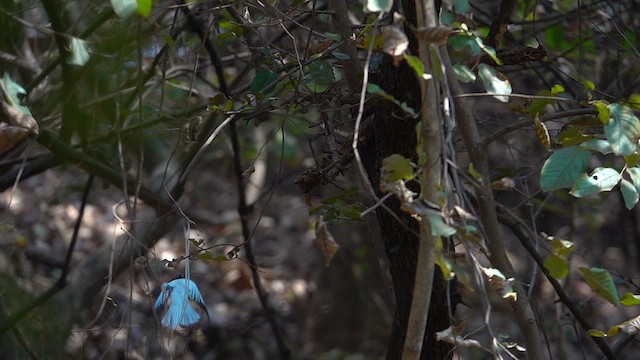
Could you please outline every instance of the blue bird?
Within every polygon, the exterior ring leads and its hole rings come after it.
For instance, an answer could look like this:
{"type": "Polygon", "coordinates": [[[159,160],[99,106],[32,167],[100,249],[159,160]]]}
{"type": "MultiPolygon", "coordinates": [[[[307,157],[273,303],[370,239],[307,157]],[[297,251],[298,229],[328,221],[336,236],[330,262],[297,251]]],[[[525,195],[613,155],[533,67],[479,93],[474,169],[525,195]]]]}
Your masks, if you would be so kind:
{"type": "Polygon", "coordinates": [[[184,327],[195,324],[199,321],[201,317],[199,312],[194,307],[192,301],[199,306],[201,310],[205,312],[209,318],[209,316],[202,296],[196,284],[192,281],[188,279],[180,278],[171,281],[167,283],[163,283],[161,292],[155,303],[154,308],[158,312],[163,309],[166,304],[167,309],[162,321],[162,325],[176,330],[180,325],[184,327]]]}

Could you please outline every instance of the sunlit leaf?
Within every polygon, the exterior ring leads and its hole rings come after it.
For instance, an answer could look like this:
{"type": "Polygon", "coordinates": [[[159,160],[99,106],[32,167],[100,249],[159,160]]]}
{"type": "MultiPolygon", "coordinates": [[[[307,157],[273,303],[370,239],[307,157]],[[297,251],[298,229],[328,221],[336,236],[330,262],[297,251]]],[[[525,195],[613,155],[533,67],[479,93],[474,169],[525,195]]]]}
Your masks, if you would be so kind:
{"type": "Polygon", "coordinates": [[[583,85],[590,91],[596,90],[595,89],[595,85],[592,81],[588,80],[584,79],[586,80],[583,80],[583,85]]]}
{"type": "Polygon", "coordinates": [[[476,76],[474,72],[470,70],[468,66],[461,64],[454,64],[453,66],[453,70],[456,77],[459,81],[466,83],[472,82],[476,80],[476,76]]]}
{"type": "Polygon", "coordinates": [[[542,190],[546,192],[564,188],[568,188],[572,186],[579,175],[587,169],[591,158],[591,152],[575,147],[568,147],[562,149],[556,150],[545,162],[541,171],[540,182],[542,190]]]}
{"type": "Polygon", "coordinates": [[[551,94],[554,95],[561,93],[565,91],[565,88],[562,86],[558,84],[555,84],[551,89],[551,94]]]}
{"type": "Polygon", "coordinates": [[[138,8],[138,4],[136,0],[111,0],[111,4],[113,8],[115,13],[121,18],[125,19],[132,15],[138,8]]]}
{"type": "Polygon", "coordinates": [[[628,292],[620,299],[620,303],[626,306],[633,306],[640,305],[640,295],[633,294],[629,292],[628,292]]]}
{"type": "Polygon", "coordinates": [[[606,333],[601,330],[595,329],[589,329],[587,333],[587,334],[592,337],[596,337],[600,338],[609,336],[606,333]]]}
{"type": "Polygon", "coordinates": [[[608,123],[604,125],[604,132],[607,139],[610,143],[614,153],[617,155],[630,155],[636,150],[640,136],[640,122],[629,107],[614,102],[607,107],[612,116],[608,123]]]}
{"type": "Polygon", "coordinates": [[[85,65],[88,61],[90,57],[89,50],[87,43],[83,40],[78,38],[72,37],[70,41],[70,50],[71,56],[68,60],[69,64],[81,66],[85,65]]]}
{"type": "Polygon", "coordinates": [[[570,192],[573,196],[582,197],[610,190],[619,183],[621,176],[615,169],[610,168],[598,167],[588,176],[585,172],[579,176],[575,182],[570,192]]]}
{"type": "Polygon", "coordinates": [[[640,168],[636,167],[630,167],[626,169],[627,174],[629,174],[634,186],[639,193],[640,191],[640,168]]]}
{"type": "MultiPolygon", "coordinates": [[[[497,94],[503,94],[507,95],[511,94],[512,90],[509,80],[505,78],[502,74],[500,74],[492,67],[488,65],[484,64],[478,64],[478,74],[482,81],[485,88],[488,93],[497,94]]],[[[505,103],[509,101],[509,97],[500,95],[493,95],[496,99],[500,101],[505,103]]]]}
{"type": "Polygon", "coordinates": [[[367,12],[388,12],[390,11],[393,4],[393,0],[364,0],[364,11],[367,12]]]}
{"type": "Polygon", "coordinates": [[[424,73],[424,67],[422,61],[417,57],[412,55],[406,54],[405,53],[404,58],[414,71],[419,78],[427,79],[431,76],[424,73]]]}
{"type": "Polygon", "coordinates": [[[580,148],[588,150],[597,151],[605,155],[609,154],[613,152],[611,145],[607,140],[601,139],[592,139],[580,143],[579,146],[580,148]]]}
{"type": "Polygon", "coordinates": [[[456,229],[445,223],[441,213],[435,211],[429,212],[428,218],[430,226],[431,231],[431,235],[436,236],[451,236],[456,233],[456,229]]]}
{"type": "Polygon", "coordinates": [[[598,119],[599,119],[601,123],[606,125],[609,121],[611,117],[610,112],[608,108],[609,103],[602,100],[599,100],[594,103],[594,105],[598,111],[598,119]]]}
{"type": "Polygon", "coordinates": [[[622,323],[614,326],[610,328],[607,334],[608,336],[616,335],[620,331],[621,331],[628,335],[633,336],[640,332],[640,316],[636,316],[638,317],[633,318],[622,323]]]}
{"type": "Polygon", "coordinates": [[[483,273],[487,276],[490,286],[496,290],[502,297],[511,301],[517,301],[517,294],[512,286],[514,279],[512,278],[507,279],[501,271],[497,269],[493,268],[482,268],[483,273]]]}
{"type": "Polygon", "coordinates": [[[392,154],[382,160],[381,174],[381,178],[386,182],[393,182],[399,180],[411,180],[414,176],[414,170],[412,165],[410,161],[401,155],[397,154],[392,154]]]}
{"type": "Polygon", "coordinates": [[[625,179],[622,179],[620,183],[621,187],[620,188],[625,204],[625,207],[630,210],[636,205],[640,197],[640,195],[638,191],[632,183],[625,179]]]}
{"type": "Polygon", "coordinates": [[[580,272],[591,288],[595,292],[604,299],[617,306],[620,302],[619,295],[615,286],[613,279],[608,271],[605,269],[593,267],[592,268],[580,267],[580,272]]]}
{"type": "Polygon", "coordinates": [[[568,256],[572,254],[574,249],[574,243],[570,241],[562,239],[556,238],[551,236],[547,238],[551,241],[551,245],[555,252],[559,255],[564,257],[568,256]]]}

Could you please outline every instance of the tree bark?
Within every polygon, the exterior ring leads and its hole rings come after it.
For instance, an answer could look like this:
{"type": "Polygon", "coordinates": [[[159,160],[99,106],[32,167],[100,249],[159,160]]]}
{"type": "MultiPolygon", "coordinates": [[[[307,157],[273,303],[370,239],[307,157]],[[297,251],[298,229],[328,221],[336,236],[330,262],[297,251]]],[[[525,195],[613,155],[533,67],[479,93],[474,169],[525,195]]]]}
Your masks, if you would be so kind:
{"type": "MultiPolygon", "coordinates": [[[[376,211],[388,260],[393,284],[393,292],[395,299],[395,313],[387,353],[387,359],[401,359],[411,304],[417,262],[418,246],[418,222],[399,209],[399,202],[391,197],[385,203],[403,220],[402,225],[381,207],[376,211]]],[[[407,115],[403,110],[389,102],[382,102],[376,106],[373,122],[373,140],[362,148],[363,160],[371,182],[378,193],[379,173],[382,159],[392,154],[396,153],[410,159],[416,159],[416,120],[407,115]]],[[[426,331],[421,359],[443,359],[450,358],[452,348],[449,344],[436,341],[435,333],[450,326],[447,285],[440,271],[436,268],[426,331]]],[[[372,74],[372,82],[378,85],[401,102],[405,102],[414,109],[420,109],[421,90],[414,71],[402,61],[397,68],[390,57],[385,56],[378,74],[372,74]]],[[[405,1],[404,12],[408,21],[415,25],[415,12],[412,1],[405,1]]],[[[404,32],[409,36],[414,55],[417,51],[417,44],[409,29],[404,32]]],[[[417,183],[409,184],[416,191],[417,183]]]]}

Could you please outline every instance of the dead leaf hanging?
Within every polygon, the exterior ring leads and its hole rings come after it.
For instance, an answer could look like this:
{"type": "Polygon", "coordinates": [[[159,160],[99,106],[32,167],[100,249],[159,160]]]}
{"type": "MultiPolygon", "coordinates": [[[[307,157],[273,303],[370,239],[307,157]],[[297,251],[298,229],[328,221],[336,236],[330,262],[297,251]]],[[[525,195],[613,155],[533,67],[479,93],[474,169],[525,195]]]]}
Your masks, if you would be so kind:
{"type": "Polygon", "coordinates": [[[326,222],[324,221],[322,216],[319,216],[316,223],[315,229],[316,239],[316,243],[319,249],[320,249],[324,256],[325,265],[329,266],[334,256],[340,247],[335,240],[329,230],[326,222]]]}

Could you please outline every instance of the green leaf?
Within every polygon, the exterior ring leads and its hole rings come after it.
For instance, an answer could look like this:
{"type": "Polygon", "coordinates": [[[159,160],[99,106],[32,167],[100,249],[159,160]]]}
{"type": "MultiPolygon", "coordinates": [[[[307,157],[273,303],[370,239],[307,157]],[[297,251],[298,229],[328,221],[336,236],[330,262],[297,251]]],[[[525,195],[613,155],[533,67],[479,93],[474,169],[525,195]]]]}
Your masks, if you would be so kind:
{"type": "Polygon", "coordinates": [[[581,174],[575,182],[570,192],[571,195],[578,197],[582,197],[606,191],[609,191],[620,182],[621,176],[619,172],[612,168],[598,167],[589,175],[585,173],[581,174]]]}
{"type": "Polygon", "coordinates": [[[544,261],[544,266],[552,277],[559,280],[565,278],[569,273],[569,261],[564,257],[554,253],[551,253],[544,261]]]}
{"type": "Polygon", "coordinates": [[[611,145],[607,140],[599,139],[594,139],[582,142],[579,145],[580,148],[588,150],[597,151],[605,155],[609,154],[613,152],[611,145]]]}
{"type": "Polygon", "coordinates": [[[255,94],[259,93],[266,88],[266,87],[277,79],[277,74],[273,71],[266,69],[262,69],[257,73],[250,86],[250,91],[255,94]]]}
{"type": "Polygon", "coordinates": [[[478,55],[482,52],[482,48],[477,43],[474,36],[469,36],[471,35],[461,33],[451,37],[449,40],[449,43],[455,51],[462,51],[465,47],[469,47],[472,55],[478,55]]]}
{"type": "Polygon", "coordinates": [[[137,0],[137,12],[141,15],[145,17],[148,17],[151,12],[153,3],[153,0],[137,0]]]}
{"type": "Polygon", "coordinates": [[[472,82],[476,80],[476,76],[473,71],[470,70],[468,66],[461,64],[454,64],[453,66],[453,70],[455,75],[458,80],[464,83],[467,83],[472,82]]]}
{"type": "Polygon", "coordinates": [[[115,12],[120,18],[125,19],[132,15],[138,8],[138,4],[136,0],[111,0],[111,4],[115,12]]]}
{"type": "Polygon", "coordinates": [[[595,85],[592,81],[588,80],[583,80],[583,85],[590,91],[594,91],[595,89],[595,85]]]}
{"type": "MultiPolygon", "coordinates": [[[[0,96],[4,95],[4,99],[8,105],[17,109],[20,113],[25,114],[31,115],[29,108],[21,104],[20,96],[26,95],[26,90],[19,84],[12,80],[8,73],[4,73],[2,79],[0,79],[0,96]]],[[[0,103],[3,101],[0,99],[0,103]]]]}
{"type": "Polygon", "coordinates": [[[401,155],[397,154],[392,154],[382,160],[381,175],[384,182],[391,183],[400,180],[411,180],[414,176],[414,170],[412,165],[410,161],[401,155]]]}
{"type": "Polygon", "coordinates": [[[601,123],[606,125],[608,123],[611,116],[608,107],[609,104],[607,102],[600,100],[599,100],[594,103],[594,105],[598,111],[598,118],[601,122],[601,123]]]}
{"type": "Polygon", "coordinates": [[[631,306],[640,305],[640,295],[636,295],[629,292],[628,292],[620,299],[620,303],[626,306],[631,306]]]}
{"type": "Polygon", "coordinates": [[[558,84],[555,84],[551,89],[551,94],[554,95],[561,93],[565,91],[565,88],[562,86],[558,84]]]}
{"type": "Polygon", "coordinates": [[[603,337],[607,337],[608,335],[604,332],[602,330],[594,329],[589,329],[587,333],[589,336],[594,337],[602,338],[603,337]]]}
{"type": "Polygon", "coordinates": [[[206,251],[197,255],[197,259],[202,260],[213,260],[215,257],[212,252],[206,251]]]}
{"type": "MultiPolygon", "coordinates": [[[[484,64],[478,64],[478,74],[482,81],[485,88],[488,93],[499,94],[504,94],[508,95],[511,94],[512,90],[510,83],[504,76],[499,76],[499,73],[492,67],[488,65],[484,64]]],[[[509,96],[494,95],[494,99],[495,98],[500,101],[505,103],[509,101],[509,96]]]]}
{"type": "Polygon", "coordinates": [[[616,155],[621,155],[626,156],[630,155],[636,150],[640,133],[640,121],[633,113],[630,108],[620,104],[616,103],[609,105],[607,108],[613,116],[604,127],[604,132],[607,139],[611,144],[613,151],[616,155]]]}
{"type": "Polygon", "coordinates": [[[627,174],[629,175],[632,181],[635,188],[640,192],[640,168],[636,167],[631,167],[626,169],[627,174]]]}
{"type": "Polygon", "coordinates": [[[589,151],[581,149],[577,147],[569,147],[557,150],[545,161],[542,168],[540,178],[541,189],[546,192],[564,188],[568,188],[572,186],[580,173],[586,171],[592,155],[589,151]]]}
{"type": "Polygon", "coordinates": [[[397,100],[390,94],[385,91],[379,86],[370,82],[367,86],[367,92],[373,94],[383,97],[385,99],[394,103],[398,106],[404,111],[414,117],[418,114],[405,102],[401,103],[397,100]]]}
{"type": "Polygon", "coordinates": [[[609,272],[605,269],[593,267],[592,268],[580,267],[580,272],[591,288],[593,290],[604,299],[616,306],[620,303],[619,295],[616,288],[613,280],[609,272]]]}
{"type": "Polygon", "coordinates": [[[393,0],[364,0],[364,11],[367,12],[388,12],[390,11],[393,4],[393,0]]]}
{"type": "Polygon", "coordinates": [[[547,238],[551,241],[551,245],[555,252],[559,255],[565,257],[571,255],[573,252],[574,245],[573,242],[567,240],[556,238],[551,236],[547,238]]]}
{"type": "Polygon", "coordinates": [[[441,213],[434,211],[428,213],[428,218],[429,222],[431,231],[431,235],[436,236],[451,236],[456,233],[456,229],[452,227],[445,223],[441,213]]]}
{"type": "Polygon", "coordinates": [[[327,61],[314,61],[308,65],[308,71],[305,77],[305,82],[309,87],[313,91],[319,93],[324,92],[334,84],[335,76],[331,62],[327,61]]]}
{"type": "Polygon", "coordinates": [[[67,62],[72,65],[76,65],[81,66],[85,65],[88,61],[90,57],[89,50],[86,41],[78,38],[72,37],[70,42],[70,46],[71,58],[67,62]]]}
{"type": "Polygon", "coordinates": [[[420,79],[422,79],[424,75],[424,67],[422,61],[417,57],[412,55],[406,54],[405,53],[404,58],[414,71],[420,79]]]}
{"type": "Polygon", "coordinates": [[[626,179],[621,179],[621,185],[620,189],[627,209],[630,210],[636,205],[640,197],[638,191],[634,185],[626,179]]]}

